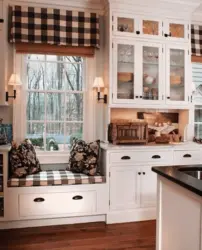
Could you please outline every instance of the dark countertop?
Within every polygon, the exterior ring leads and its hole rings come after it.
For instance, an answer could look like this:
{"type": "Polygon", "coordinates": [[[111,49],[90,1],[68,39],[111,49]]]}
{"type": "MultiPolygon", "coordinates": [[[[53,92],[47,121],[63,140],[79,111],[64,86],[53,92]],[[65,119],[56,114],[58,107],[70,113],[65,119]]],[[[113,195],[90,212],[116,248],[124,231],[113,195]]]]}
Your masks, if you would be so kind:
{"type": "Polygon", "coordinates": [[[178,184],[186,189],[191,191],[196,194],[200,196],[202,196],[202,165],[188,165],[184,166],[178,166],[158,167],[152,167],[152,171],[158,174],[175,183],[178,184]],[[196,178],[184,172],[178,171],[181,169],[188,171],[191,171],[193,175],[197,175],[195,172],[195,170],[201,171],[201,173],[199,175],[201,179],[196,178]]]}

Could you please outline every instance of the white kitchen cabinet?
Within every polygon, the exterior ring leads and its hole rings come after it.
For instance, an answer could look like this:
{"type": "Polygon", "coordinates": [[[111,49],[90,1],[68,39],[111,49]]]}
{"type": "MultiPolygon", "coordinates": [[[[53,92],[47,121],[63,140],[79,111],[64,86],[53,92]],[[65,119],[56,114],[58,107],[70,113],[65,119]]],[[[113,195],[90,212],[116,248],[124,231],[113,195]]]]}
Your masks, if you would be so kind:
{"type": "Polygon", "coordinates": [[[185,21],[181,21],[177,20],[168,19],[163,22],[163,34],[165,38],[167,41],[182,42],[189,42],[190,32],[190,27],[189,23],[185,21]]]}
{"type": "Polygon", "coordinates": [[[156,197],[157,179],[156,174],[153,173],[150,166],[127,166],[117,167],[113,166],[110,170],[110,210],[121,210],[138,208],[142,208],[155,207],[156,205],[156,197]]]}
{"type": "Polygon", "coordinates": [[[157,187],[157,177],[155,173],[153,171],[152,173],[151,167],[147,166],[143,166],[140,170],[141,175],[140,176],[140,207],[142,208],[155,207],[156,205],[157,187]]]}
{"type": "Polygon", "coordinates": [[[162,41],[187,42],[189,41],[190,33],[190,27],[188,22],[182,20],[168,19],[158,18],[153,16],[145,15],[147,16],[141,15],[132,14],[124,13],[120,13],[114,12],[112,18],[112,25],[113,35],[116,36],[128,37],[157,39],[162,41]]]}
{"type": "Polygon", "coordinates": [[[166,103],[168,104],[172,103],[178,105],[182,104],[182,105],[187,103],[191,101],[189,85],[191,85],[190,84],[188,72],[189,62],[189,47],[186,45],[171,44],[167,44],[166,47],[166,103]]]}
{"type": "Polygon", "coordinates": [[[138,168],[132,166],[118,167],[113,166],[110,170],[110,210],[120,210],[133,209],[138,207],[139,206],[138,187],[139,182],[138,181],[139,177],[138,172],[139,174],[138,168]]]}

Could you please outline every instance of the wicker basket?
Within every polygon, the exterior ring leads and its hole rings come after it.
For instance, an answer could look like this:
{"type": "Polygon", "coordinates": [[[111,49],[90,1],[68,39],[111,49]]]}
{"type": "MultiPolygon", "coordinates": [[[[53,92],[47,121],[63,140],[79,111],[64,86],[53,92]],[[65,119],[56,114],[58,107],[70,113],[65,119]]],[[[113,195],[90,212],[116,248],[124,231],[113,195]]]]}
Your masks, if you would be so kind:
{"type": "Polygon", "coordinates": [[[176,76],[178,75],[174,76],[170,76],[170,83],[173,85],[180,85],[182,81],[181,80],[181,76],[176,76]]]}
{"type": "Polygon", "coordinates": [[[144,122],[120,123],[121,122],[117,123],[112,123],[109,125],[108,136],[109,142],[110,142],[116,145],[117,144],[140,144],[138,143],[147,144],[148,142],[148,124],[144,122]]]}
{"type": "Polygon", "coordinates": [[[133,73],[131,73],[119,72],[118,75],[118,81],[123,82],[132,82],[133,80],[133,73]]]}

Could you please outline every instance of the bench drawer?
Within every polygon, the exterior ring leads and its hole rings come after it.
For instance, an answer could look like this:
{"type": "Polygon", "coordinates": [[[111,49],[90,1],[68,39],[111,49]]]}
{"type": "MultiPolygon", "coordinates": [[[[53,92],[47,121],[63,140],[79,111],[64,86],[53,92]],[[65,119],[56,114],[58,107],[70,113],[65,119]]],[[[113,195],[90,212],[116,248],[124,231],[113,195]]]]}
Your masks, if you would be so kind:
{"type": "Polygon", "coordinates": [[[174,151],[174,164],[181,165],[198,164],[200,164],[201,163],[200,158],[200,151],[198,150],[180,150],[182,151],[178,150],[180,151],[174,151]]]}
{"type": "Polygon", "coordinates": [[[173,162],[173,152],[171,151],[162,151],[158,152],[154,151],[130,151],[128,152],[114,152],[110,154],[110,164],[121,164],[140,163],[162,163],[166,165],[173,162]]]}
{"type": "Polygon", "coordinates": [[[85,192],[53,193],[39,194],[19,194],[19,209],[20,217],[44,216],[49,215],[73,214],[78,214],[80,213],[89,214],[96,211],[96,191],[89,191],[85,192]]]}

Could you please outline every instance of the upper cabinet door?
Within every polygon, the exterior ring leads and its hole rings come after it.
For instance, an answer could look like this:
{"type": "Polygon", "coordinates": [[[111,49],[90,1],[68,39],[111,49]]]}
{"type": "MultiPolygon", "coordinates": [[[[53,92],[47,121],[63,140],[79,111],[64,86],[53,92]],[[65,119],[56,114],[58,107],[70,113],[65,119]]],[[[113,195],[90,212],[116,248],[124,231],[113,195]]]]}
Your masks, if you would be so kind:
{"type": "Polygon", "coordinates": [[[188,76],[189,68],[189,55],[188,57],[189,50],[188,46],[178,45],[167,45],[166,48],[167,51],[166,56],[167,54],[166,63],[166,95],[167,103],[177,104],[178,105],[182,104],[187,104],[189,101],[189,91],[190,91],[188,87],[191,81],[189,81],[189,74],[188,76]]]}
{"type": "Polygon", "coordinates": [[[139,73],[140,78],[138,82],[142,82],[141,87],[140,98],[142,99],[142,103],[147,104],[156,104],[164,102],[164,87],[165,83],[163,75],[164,75],[163,58],[163,45],[159,43],[151,43],[141,42],[141,47],[139,51],[138,49],[138,53],[141,53],[141,56],[139,56],[139,64],[141,65],[141,69],[138,71],[139,73]]]}
{"type": "Polygon", "coordinates": [[[113,103],[134,103],[135,97],[135,89],[137,80],[136,79],[137,75],[135,74],[136,68],[135,60],[136,56],[136,46],[133,42],[121,40],[116,40],[113,44],[113,67],[112,71],[113,85],[113,103]]]}
{"type": "Polygon", "coordinates": [[[189,40],[189,24],[187,22],[183,22],[174,20],[166,20],[164,23],[164,29],[163,34],[164,32],[164,36],[168,41],[172,41],[184,42],[188,42],[189,40]]]}
{"type": "Polygon", "coordinates": [[[137,35],[139,34],[138,27],[138,18],[136,18],[136,16],[128,14],[118,13],[117,13],[113,15],[113,31],[114,35],[127,36],[132,36],[137,35]]]}
{"type": "Polygon", "coordinates": [[[141,37],[154,38],[161,38],[162,36],[162,24],[163,24],[162,20],[146,17],[142,18],[139,18],[139,25],[140,35],[141,37]]]}

